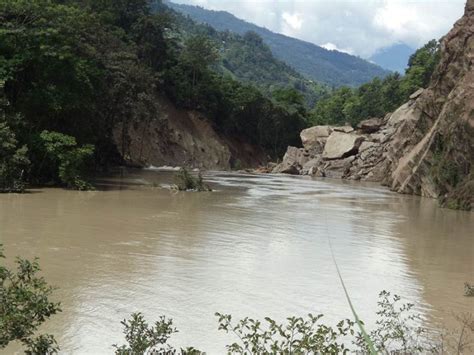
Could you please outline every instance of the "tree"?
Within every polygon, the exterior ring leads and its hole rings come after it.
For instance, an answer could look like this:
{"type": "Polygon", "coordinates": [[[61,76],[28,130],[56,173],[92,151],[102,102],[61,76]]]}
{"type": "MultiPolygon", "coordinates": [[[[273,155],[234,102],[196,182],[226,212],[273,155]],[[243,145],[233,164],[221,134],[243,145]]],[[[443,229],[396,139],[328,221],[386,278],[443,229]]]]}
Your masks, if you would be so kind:
{"type": "Polygon", "coordinates": [[[397,108],[407,100],[412,93],[418,89],[427,87],[439,59],[439,46],[437,41],[433,40],[418,50],[410,57],[405,76],[401,77],[398,73],[386,76],[383,80],[376,78],[356,89],[342,88],[335,90],[317,103],[311,114],[310,121],[314,124],[343,124],[347,122],[353,125],[357,125],[362,120],[374,117],[381,117],[397,108]]]}
{"type": "MultiPolygon", "coordinates": [[[[59,349],[53,336],[46,334],[35,336],[39,326],[53,315],[61,311],[60,304],[48,300],[54,290],[47,283],[43,277],[38,276],[40,268],[37,260],[31,261],[18,258],[16,262],[16,270],[11,270],[0,264],[0,349],[6,347],[10,342],[18,341],[26,347],[25,354],[49,354],[56,353],[59,349]]],[[[0,260],[5,259],[1,245],[0,246],[0,260]]]]}
{"type": "Polygon", "coordinates": [[[92,156],[94,151],[94,147],[90,145],[86,145],[78,147],[75,138],[56,132],[43,131],[40,135],[40,138],[44,144],[45,156],[49,158],[57,168],[57,175],[59,179],[66,187],[81,190],[89,190],[93,187],[84,180],[83,176],[86,160],[92,156]]]}
{"type": "Polygon", "coordinates": [[[273,99],[278,103],[284,106],[291,112],[296,112],[302,116],[306,116],[306,110],[305,99],[302,93],[297,90],[293,88],[279,88],[274,90],[272,94],[273,99]]]}
{"type": "Polygon", "coordinates": [[[0,120],[0,192],[22,192],[25,187],[25,172],[30,163],[27,157],[27,146],[18,147],[18,143],[13,132],[12,132],[7,123],[0,120]]]}
{"type": "Polygon", "coordinates": [[[192,72],[192,88],[194,88],[198,79],[199,73],[203,72],[218,59],[218,53],[213,43],[209,39],[209,38],[203,35],[195,35],[190,37],[186,40],[184,49],[181,56],[182,61],[190,67],[192,72]]]}
{"type": "Polygon", "coordinates": [[[402,93],[405,98],[410,95],[419,88],[426,88],[439,61],[440,54],[439,53],[439,42],[433,39],[423,46],[410,56],[407,69],[401,87],[402,93]]]}
{"type": "Polygon", "coordinates": [[[22,145],[20,148],[18,142],[14,133],[8,125],[6,112],[7,101],[3,95],[3,83],[0,81],[0,192],[23,192],[25,185],[25,173],[30,163],[27,157],[27,147],[22,145]]]}

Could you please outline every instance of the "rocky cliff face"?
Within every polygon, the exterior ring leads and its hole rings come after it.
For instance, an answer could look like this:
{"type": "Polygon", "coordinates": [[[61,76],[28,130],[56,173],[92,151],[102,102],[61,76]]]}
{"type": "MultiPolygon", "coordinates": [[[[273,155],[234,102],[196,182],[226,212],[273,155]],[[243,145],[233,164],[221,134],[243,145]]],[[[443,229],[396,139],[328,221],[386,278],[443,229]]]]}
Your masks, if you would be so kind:
{"type": "Polygon", "coordinates": [[[382,182],[396,192],[413,194],[440,199],[443,205],[455,208],[472,209],[474,205],[474,175],[472,171],[474,160],[474,0],[468,0],[464,15],[441,41],[441,59],[428,88],[418,91],[411,96],[409,101],[392,113],[383,118],[375,118],[362,122],[355,131],[350,127],[335,127],[323,126],[313,127],[302,132],[301,137],[304,148],[289,147],[282,163],[275,168],[274,172],[301,174],[382,182]]]}
{"type": "Polygon", "coordinates": [[[176,109],[171,103],[164,99],[160,101],[161,115],[151,122],[134,122],[125,127],[118,125],[113,132],[118,151],[122,154],[123,159],[130,165],[143,167],[150,166],[181,166],[193,168],[224,170],[235,168],[256,167],[266,163],[266,155],[261,149],[238,139],[227,137],[215,131],[210,121],[200,114],[196,112],[176,109]]]}

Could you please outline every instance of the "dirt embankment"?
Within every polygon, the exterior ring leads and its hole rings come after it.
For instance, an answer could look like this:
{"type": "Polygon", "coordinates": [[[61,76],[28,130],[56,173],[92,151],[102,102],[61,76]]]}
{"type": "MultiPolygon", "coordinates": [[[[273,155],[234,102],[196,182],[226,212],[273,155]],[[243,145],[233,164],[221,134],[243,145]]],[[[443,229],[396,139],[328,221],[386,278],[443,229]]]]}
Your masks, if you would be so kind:
{"type": "Polygon", "coordinates": [[[161,115],[152,121],[142,121],[134,122],[125,127],[121,125],[117,126],[114,131],[114,138],[118,149],[127,164],[138,166],[181,166],[212,170],[227,170],[233,168],[240,168],[255,167],[266,164],[267,157],[263,150],[237,138],[228,137],[215,130],[211,122],[204,116],[198,112],[176,109],[168,100],[160,99],[161,115]]]}

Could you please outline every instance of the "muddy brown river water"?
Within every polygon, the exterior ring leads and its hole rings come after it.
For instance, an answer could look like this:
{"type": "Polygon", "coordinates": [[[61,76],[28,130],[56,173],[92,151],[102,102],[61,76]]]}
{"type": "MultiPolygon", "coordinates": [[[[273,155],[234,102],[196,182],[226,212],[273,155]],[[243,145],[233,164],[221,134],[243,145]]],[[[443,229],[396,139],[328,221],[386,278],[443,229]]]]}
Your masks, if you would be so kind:
{"type": "MultiPolygon", "coordinates": [[[[474,282],[474,213],[440,209],[433,200],[395,194],[376,185],[285,176],[210,173],[205,176],[215,191],[211,193],[174,193],[164,187],[172,182],[172,173],[159,171],[130,171],[124,174],[98,178],[99,191],[80,192],[57,189],[43,189],[20,195],[0,195],[0,240],[9,259],[17,255],[29,258],[38,256],[45,276],[50,283],[59,287],[54,297],[62,302],[63,312],[50,320],[42,329],[55,335],[63,353],[86,354],[109,354],[113,352],[111,345],[122,342],[120,321],[134,311],[142,311],[150,321],[164,314],[173,318],[179,331],[172,343],[183,347],[192,345],[211,354],[224,353],[224,345],[236,340],[217,331],[216,311],[230,313],[235,317],[272,317],[281,321],[287,316],[323,313],[328,324],[351,316],[331,256],[328,238],[355,306],[368,328],[374,323],[378,291],[390,290],[413,302],[431,326],[452,322],[452,312],[473,312],[474,298],[463,297],[464,281],[474,282]]],[[[4,353],[17,351],[16,347],[9,347],[4,353]]]]}

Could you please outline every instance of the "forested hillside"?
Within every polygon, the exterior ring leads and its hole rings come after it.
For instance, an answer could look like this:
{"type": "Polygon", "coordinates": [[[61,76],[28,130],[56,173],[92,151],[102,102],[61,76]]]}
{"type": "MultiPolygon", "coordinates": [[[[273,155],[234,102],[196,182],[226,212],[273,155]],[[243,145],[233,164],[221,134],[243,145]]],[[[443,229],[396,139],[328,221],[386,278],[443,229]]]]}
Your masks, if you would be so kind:
{"type": "Polygon", "coordinates": [[[258,86],[264,93],[271,95],[273,91],[283,88],[291,88],[300,92],[305,98],[306,103],[311,106],[323,95],[330,90],[327,86],[310,80],[306,78],[286,63],[275,58],[270,49],[256,32],[250,31],[242,35],[228,31],[219,31],[208,25],[197,23],[189,17],[183,15],[179,12],[174,11],[167,6],[155,5],[156,11],[166,12],[173,17],[177,31],[176,35],[179,36],[181,43],[191,36],[202,35],[211,39],[219,54],[217,59],[213,66],[217,71],[244,83],[248,83],[258,86]]]}
{"type": "MultiPolygon", "coordinates": [[[[296,140],[299,132],[305,125],[305,109],[302,95],[294,89],[279,88],[271,98],[254,86],[234,80],[231,75],[224,75],[215,70],[223,55],[214,38],[198,33],[183,36],[178,20],[168,11],[151,11],[151,2],[144,0],[110,1],[73,0],[5,0],[0,3],[0,71],[1,101],[0,132],[2,139],[0,150],[0,191],[21,190],[25,182],[62,184],[69,187],[88,188],[82,177],[85,166],[101,167],[121,162],[122,157],[113,136],[113,128],[160,120],[161,114],[160,98],[166,97],[177,108],[198,111],[206,115],[218,132],[233,137],[241,137],[247,142],[261,147],[274,156],[281,153],[287,145],[296,140]]],[[[123,134],[120,145],[126,144],[127,137],[123,134]]],[[[254,37],[238,41],[253,41],[254,37]]],[[[155,9],[162,6],[154,1],[155,9]]]]}
{"type": "Polygon", "coordinates": [[[347,123],[356,126],[360,121],[373,117],[382,117],[386,114],[393,111],[403,103],[407,101],[410,95],[420,88],[426,88],[430,82],[432,74],[439,60],[439,44],[436,40],[432,40],[413,54],[410,58],[404,77],[397,73],[391,74],[383,79],[376,78],[356,89],[345,87],[338,89],[319,100],[311,114],[310,123],[315,124],[326,124],[343,125],[347,123]]]}
{"type": "Polygon", "coordinates": [[[333,86],[358,86],[376,77],[385,77],[389,72],[376,65],[357,57],[341,52],[327,50],[314,44],[272,32],[266,29],[237,18],[228,12],[207,10],[201,7],[166,2],[166,4],[175,10],[189,16],[197,22],[206,23],[218,30],[223,31],[229,30],[237,34],[243,35],[249,31],[257,33],[270,48],[275,56],[297,70],[300,73],[313,80],[333,86]]]}

